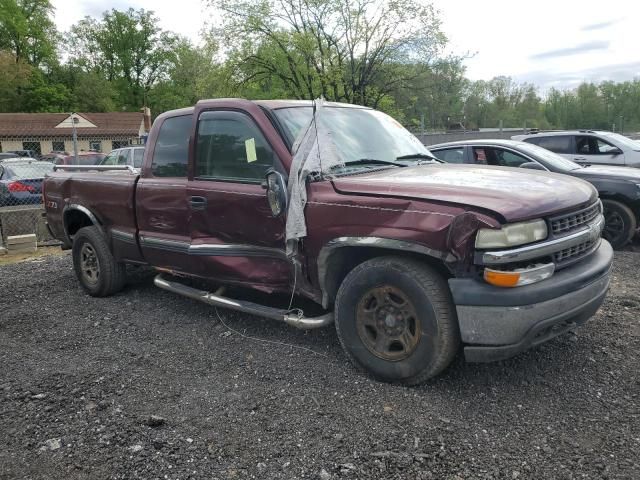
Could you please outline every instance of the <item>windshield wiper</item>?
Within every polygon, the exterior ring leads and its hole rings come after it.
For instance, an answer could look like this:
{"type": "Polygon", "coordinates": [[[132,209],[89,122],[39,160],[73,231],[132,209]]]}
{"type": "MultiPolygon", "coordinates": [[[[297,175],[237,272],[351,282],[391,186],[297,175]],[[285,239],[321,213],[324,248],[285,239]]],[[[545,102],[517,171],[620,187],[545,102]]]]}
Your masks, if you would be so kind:
{"type": "Polygon", "coordinates": [[[414,159],[427,159],[432,160],[439,161],[437,158],[431,155],[423,153],[418,152],[416,153],[399,156],[395,159],[397,160],[414,159]]]}
{"type": "Polygon", "coordinates": [[[361,158],[361,159],[345,162],[344,166],[359,165],[373,164],[384,165],[392,165],[400,167],[406,167],[407,165],[403,163],[393,161],[377,159],[369,158],[361,158]]]}

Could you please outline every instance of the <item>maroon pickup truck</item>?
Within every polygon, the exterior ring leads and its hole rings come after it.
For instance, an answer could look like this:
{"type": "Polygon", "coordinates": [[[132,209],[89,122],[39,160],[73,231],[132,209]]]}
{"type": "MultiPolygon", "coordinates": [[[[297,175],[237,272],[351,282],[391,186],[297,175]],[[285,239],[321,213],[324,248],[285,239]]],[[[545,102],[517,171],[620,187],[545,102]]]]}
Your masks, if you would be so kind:
{"type": "MultiPolygon", "coordinates": [[[[613,251],[601,235],[603,225],[602,206],[593,187],[582,180],[550,173],[475,165],[447,165],[437,162],[419,141],[390,117],[367,108],[327,103],[318,119],[312,102],[223,99],[202,101],[194,107],[163,113],[152,126],[141,171],[96,171],[103,167],[63,167],[46,178],[44,193],[48,226],[55,237],[72,250],[75,270],[80,283],[91,296],[106,296],[120,291],[125,283],[125,264],[147,264],[160,271],[154,283],[161,288],[211,304],[282,321],[301,328],[317,328],[335,322],[339,340],[352,361],[379,379],[410,384],[420,383],[444,370],[463,344],[466,360],[475,362],[505,359],[584,323],[600,306],[607,292],[613,251]],[[291,218],[293,170],[301,136],[308,134],[314,122],[326,130],[337,164],[308,173],[301,185],[307,197],[302,210],[306,234],[289,251],[287,218],[291,218]],[[283,295],[261,295],[267,299],[286,298],[279,307],[258,300],[252,290],[283,295]],[[294,297],[318,308],[314,315],[291,306],[294,297]]],[[[315,162],[320,165],[328,158],[329,144],[318,139],[315,162]]]]}

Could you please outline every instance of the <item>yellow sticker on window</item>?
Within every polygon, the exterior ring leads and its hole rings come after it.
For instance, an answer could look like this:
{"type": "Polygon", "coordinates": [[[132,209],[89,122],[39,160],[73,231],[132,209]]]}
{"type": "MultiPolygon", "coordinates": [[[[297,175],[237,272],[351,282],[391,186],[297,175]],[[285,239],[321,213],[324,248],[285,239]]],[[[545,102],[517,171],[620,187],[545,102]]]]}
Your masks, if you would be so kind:
{"type": "Polygon", "coordinates": [[[246,140],[245,141],[245,148],[246,150],[247,162],[254,162],[257,160],[257,156],[255,143],[255,139],[254,138],[250,138],[246,140]]]}

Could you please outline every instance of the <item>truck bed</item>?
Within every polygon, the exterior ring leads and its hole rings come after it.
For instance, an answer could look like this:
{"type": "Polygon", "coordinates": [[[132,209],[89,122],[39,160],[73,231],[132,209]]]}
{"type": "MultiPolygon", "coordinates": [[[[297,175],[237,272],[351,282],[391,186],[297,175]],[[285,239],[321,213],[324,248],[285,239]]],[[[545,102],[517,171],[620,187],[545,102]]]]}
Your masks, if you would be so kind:
{"type": "Polygon", "coordinates": [[[114,228],[135,234],[137,229],[135,215],[135,187],[140,175],[128,171],[108,172],[90,172],[56,171],[48,176],[45,183],[45,206],[47,214],[48,222],[56,238],[64,238],[64,231],[56,231],[63,228],[63,214],[65,210],[76,206],[85,208],[91,212],[107,232],[114,228]]]}

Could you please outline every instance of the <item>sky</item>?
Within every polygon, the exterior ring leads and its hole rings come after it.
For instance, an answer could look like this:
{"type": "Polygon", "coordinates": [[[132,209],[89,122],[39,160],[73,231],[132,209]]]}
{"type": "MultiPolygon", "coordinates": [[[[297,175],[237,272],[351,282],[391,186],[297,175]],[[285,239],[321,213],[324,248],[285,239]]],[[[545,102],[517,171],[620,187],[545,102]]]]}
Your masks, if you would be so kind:
{"type": "MultiPolygon", "coordinates": [[[[572,88],[584,81],[622,81],[640,77],[640,0],[609,0],[605,2],[589,0],[539,0],[524,2],[501,0],[431,0],[440,12],[443,30],[449,39],[448,49],[454,54],[470,56],[465,61],[468,78],[475,80],[487,80],[499,75],[510,76],[518,81],[535,83],[543,92],[552,87],[572,88]]],[[[197,42],[201,30],[211,11],[202,0],[159,1],[155,0],[112,0],[108,5],[99,0],[51,0],[56,10],[55,18],[59,29],[64,32],[74,23],[86,15],[99,17],[106,8],[126,9],[130,7],[154,10],[160,20],[161,27],[189,37],[197,42]]]]}

